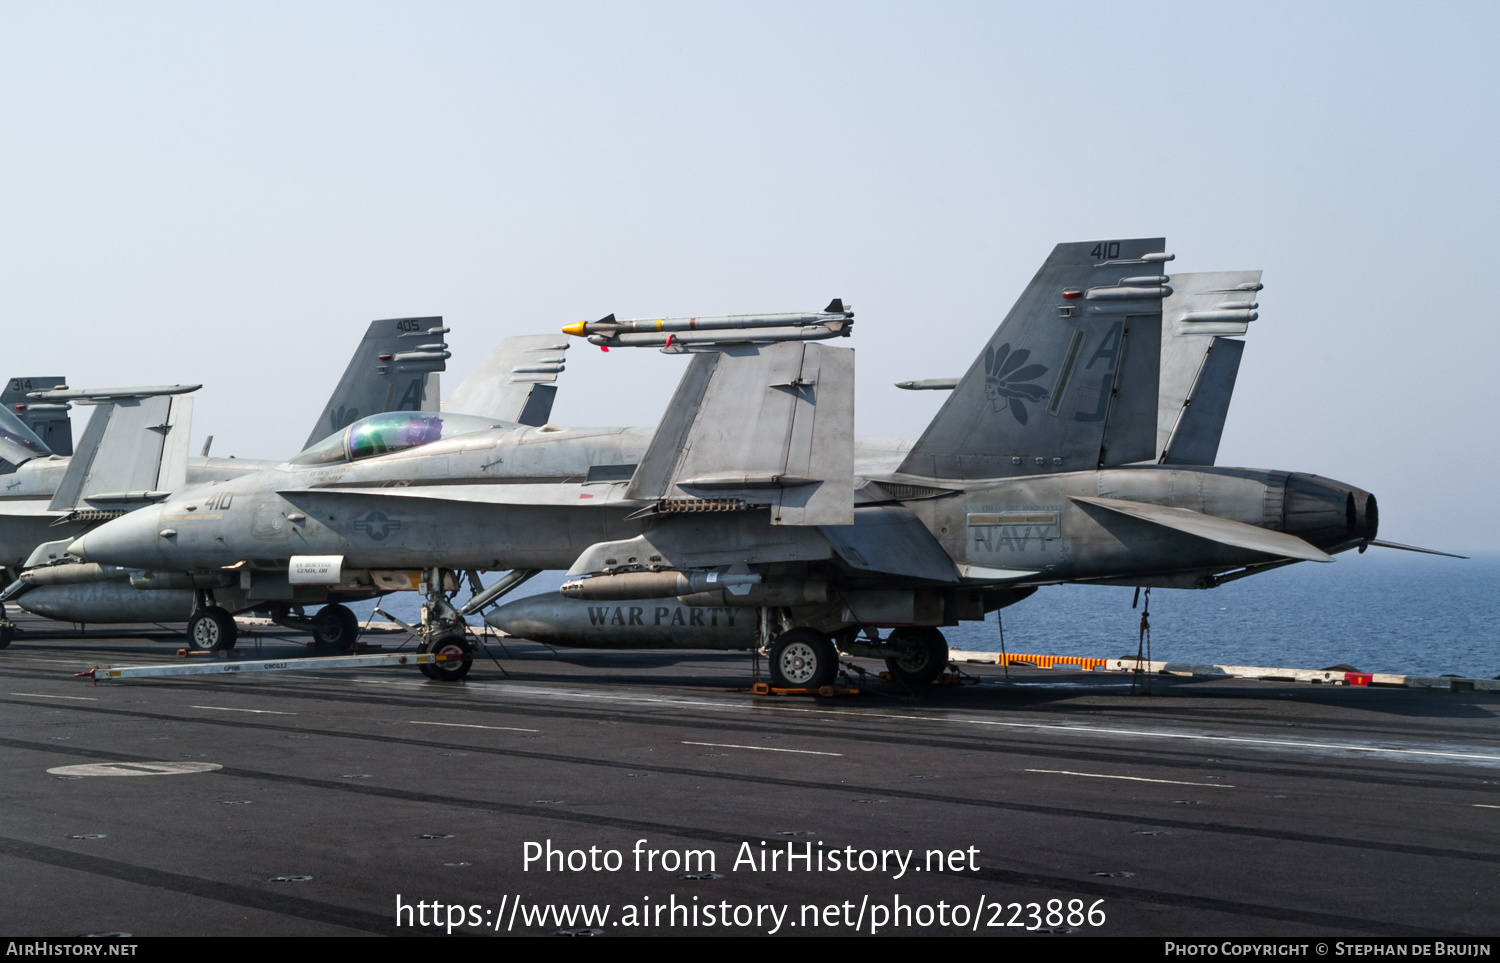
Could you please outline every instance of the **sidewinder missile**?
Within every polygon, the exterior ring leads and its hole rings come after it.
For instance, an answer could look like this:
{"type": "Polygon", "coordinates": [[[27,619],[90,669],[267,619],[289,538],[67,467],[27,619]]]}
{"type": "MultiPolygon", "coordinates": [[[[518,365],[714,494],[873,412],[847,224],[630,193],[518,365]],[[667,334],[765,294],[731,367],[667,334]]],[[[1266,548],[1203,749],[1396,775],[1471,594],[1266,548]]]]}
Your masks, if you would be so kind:
{"type": "Polygon", "coordinates": [[[563,333],[584,338],[603,347],[661,347],[755,343],[819,340],[849,336],[852,332],[853,310],[835,298],[823,311],[710,317],[616,320],[613,313],[597,321],[582,321],[563,327],[563,333]]]}

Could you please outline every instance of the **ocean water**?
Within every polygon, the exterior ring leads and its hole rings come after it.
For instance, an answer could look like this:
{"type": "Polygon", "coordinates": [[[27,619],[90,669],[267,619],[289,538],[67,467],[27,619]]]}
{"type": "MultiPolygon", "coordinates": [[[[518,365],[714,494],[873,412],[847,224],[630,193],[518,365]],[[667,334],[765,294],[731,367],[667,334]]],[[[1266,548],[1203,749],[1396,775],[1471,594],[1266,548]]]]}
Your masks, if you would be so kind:
{"type": "MultiPolygon", "coordinates": [[[[1363,671],[1437,676],[1447,673],[1479,678],[1500,677],[1500,552],[1460,560],[1375,548],[1364,554],[1342,553],[1332,564],[1300,563],[1203,591],[1155,589],[1149,597],[1153,657],[1159,660],[1317,669],[1347,663],[1363,671]]],[[[1093,586],[1051,586],[1002,611],[1006,652],[1111,657],[1136,654],[1141,611],[1132,608],[1133,588],[1093,586]]],[[[968,622],[943,630],[952,648],[986,651],[1000,650],[1000,626],[993,612],[984,623],[968,622]]],[[[511,594],[511,599],[555,591],[565,578],[561,572],[544,572],[511,594]]],[[[409,622],[417,617],[419,602],[416,593],[400,593],[381,602],[384,608],[409,622]]],[[[362,618],[368,617],[374,603],[353,606],[362,618]]]]}

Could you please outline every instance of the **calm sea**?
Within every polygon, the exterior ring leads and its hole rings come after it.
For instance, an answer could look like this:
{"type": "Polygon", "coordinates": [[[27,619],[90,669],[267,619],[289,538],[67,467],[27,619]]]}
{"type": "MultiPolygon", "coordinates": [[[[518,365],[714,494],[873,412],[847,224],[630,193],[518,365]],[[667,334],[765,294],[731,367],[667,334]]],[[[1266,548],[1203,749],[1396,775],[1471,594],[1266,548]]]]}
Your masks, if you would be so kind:
{"type": "MultiPolygon", "coordinates": [[[[1153,658],[1177,662],[1234,664],[1317,669],[1345,663],[1364,671],[1491,678],[1500,675],[1500,553],[1484,553],[1466,561],[1373,548],[1363,555],[1343,553],[1331,564],[1301,563],[1203,591],[1153,589],[1149,600],[1153,658]]],[[[1001,612],[1007,652],[1112,657],[1137,653],[1140,609],[1132,610],[1133,588],[1054,585],[1001,612]]],[[[999,627],[994,612],[985,623],[964,623],[944,630],[951,647],[983,651],[999,651],[999,627]]],[[[518,589],[512,599],[556,590],[565,576],[547,571],[518,589]]],[[[415,619],[418,599],[413,592],[389,598],[385,607],[404,619],[415,619]]],[[[369,616],[370,603],[355,607],[362,617],[369,616]]]]}

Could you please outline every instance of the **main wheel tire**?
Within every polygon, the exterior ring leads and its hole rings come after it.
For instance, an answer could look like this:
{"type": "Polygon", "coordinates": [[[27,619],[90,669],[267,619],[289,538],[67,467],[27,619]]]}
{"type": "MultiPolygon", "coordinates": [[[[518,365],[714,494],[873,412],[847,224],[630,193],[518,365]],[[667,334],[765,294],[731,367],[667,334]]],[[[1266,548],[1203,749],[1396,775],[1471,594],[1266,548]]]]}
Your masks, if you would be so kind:
{"type": "Polygon", "coordinates": [[[359,633],[360,625],[358,618],[349,608],[341,604],[330,604],[325,606],[312,617],[314,628],[313,634],[315,647],[321,651],[346,652],[351,649],[359,633]]]}
{"type": "Polygon", "coordinates": [[[773,686],[777,688],[796,688],[817,689],[832,683],[838,670],[837,651],[828,636],[812,628],[803,627],[789,630],[780,635],[770,649],[770,672],[773,686]]]}
{"type": "Polygon", "coordinates": [[[233,649],[237,641],[237,626],[232,616],[225,609],[215,606],[210,606],[197,610],[189,620],[187,637],[189,648],[200,651],[220,651],[233,649]]]}
{"type": "Polygon", "coordinates": [[[7,620],[0,621],[0,649],[6,648],[13,640],[15,633],[15,626],[7,620]]]}
{"type": "Polygon", "coordinates": [[[948,646],[942,633],[935,628],[919,627],[893,630],[887,644],[895,647],[897,654],[885,660],[889,671],[893,677],[911,684],[927,684],[936,680],[948,665],[948,646]]]}
{"type": "Polygon", "coordinates": [[[418,666],[424,675],[437,681],[459,681],[467,675],[472,667],[473,649],[463,636],[452,636],[445,638],[440,638],[423,644],[419,650],[423,653],[443,654],[449,656],[458,655],[463,658],[459,662],[425,663],[418,666]]]}

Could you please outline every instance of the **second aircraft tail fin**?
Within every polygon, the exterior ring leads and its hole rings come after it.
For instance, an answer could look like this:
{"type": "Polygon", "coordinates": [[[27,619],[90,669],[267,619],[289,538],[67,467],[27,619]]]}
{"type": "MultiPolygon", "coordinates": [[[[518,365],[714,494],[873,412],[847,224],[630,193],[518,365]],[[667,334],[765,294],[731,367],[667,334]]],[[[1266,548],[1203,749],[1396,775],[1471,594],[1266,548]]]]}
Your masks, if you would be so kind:
{"type": "Polygon", "coordinates": [[[69,413],[71,405],[65,401],[39,401],[29,397],[30,392],[66,387],[66,379],[59,376],[35,376],[8,379],[0,393],[0,404],[13,414],[44,443],[51,453],[59,455],[71,455],[74,449],[72,428],[69,413]]]}
{"type": "Polygon", "coordinates": [[[121,396],[97,406],[48,509],[62,511],[80,508],[129,509],[158,500],[185,486],[193,398],[184,394],[152,394],[136,397],[121,396]]]}
{"type": "Polygon", "coordinates": [[[380,319],[371,323],[304,446],[309,447],[366,415],[398,410],[438,410],[439,389],[438,378],[450,354],[441,337],[450,329],[443,326],[441,317],[380,319]]]}
{"type": "Polygon", "coordinates": [[[568,348],[567,339],[555,334],[517,336],[505,339],[453,393],[441,406],[446,411],[487,416],[538,428],[548,422],[556,391],[555,382],[564,368],[564,354],[568,348]]]}
{"type": "Polygon", "coordinates": [[[737,504],[770,506],[772,525],[844,525],[853,524],[853,350],[814,343],[789,342],[759,346],[735,346],[695,354],[626,491],[626,497],[661,500],[666,504],[737,504]]]}
{"type": "Polygon", "coordinates": [[[1161,463],[1211,465],[1215,462],[1245,343],[1235,337],[1247,334],[1249,323],[1258,317],[1256,294],[1262,287],[1260,270],[1175,274],[1172,284],[1174,294],[1164,302],[1160,384],[1155,460],[1161,463]]]}
{"type": "Polygon", "coordinates": [[[1059,243],[899,467],[903,473],[938,478],[989,478],[1093,469],[1152,459],[1155,453],[1162,300],[1172,293],[1163,263],[1172,259],[1160,238],[1059,243]]]}

